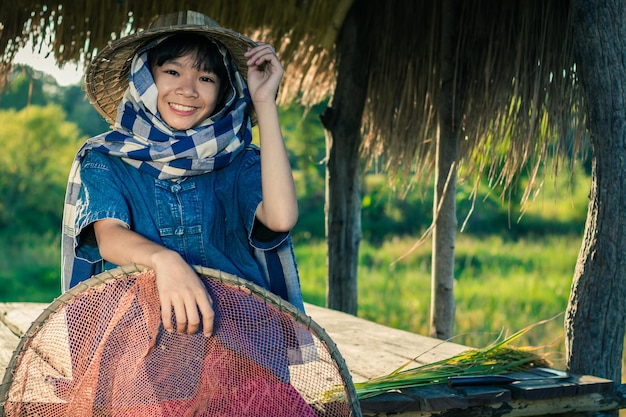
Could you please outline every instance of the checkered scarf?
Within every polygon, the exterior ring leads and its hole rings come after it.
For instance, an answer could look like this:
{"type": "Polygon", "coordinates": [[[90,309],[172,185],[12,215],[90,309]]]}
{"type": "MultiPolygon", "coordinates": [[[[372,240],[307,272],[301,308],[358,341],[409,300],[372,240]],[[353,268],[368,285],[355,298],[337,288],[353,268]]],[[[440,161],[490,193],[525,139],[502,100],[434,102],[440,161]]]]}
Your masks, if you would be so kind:
{"type": "Polygon", "coordinates": [[[157,44],[160,40],[139,51],[133,60],[129,77],[129,86],[118,109],[117,118],[112,130],[87,140],[76,155],[70,171],[65,200],[62,234],[62,290],[68,290],[76,261],[75,249],[78,232],[75,227],[77,198],[81,186],[80,171],[81,162],[87,150],[97,151],[121,158],[125,162],[159,179],[170,179],[202,174],[225,167],[250,143],[252,138],[250,117],[247,108],[251,100],[245,81],[235,65],[231,62],[224,47],[218,45],[229,73],[231,90],[228,95],[224,108],[195,128],[184,131],[173,130],[161,119],[157,109],[157,90],[147,60],[147,51],[157,44]]]}

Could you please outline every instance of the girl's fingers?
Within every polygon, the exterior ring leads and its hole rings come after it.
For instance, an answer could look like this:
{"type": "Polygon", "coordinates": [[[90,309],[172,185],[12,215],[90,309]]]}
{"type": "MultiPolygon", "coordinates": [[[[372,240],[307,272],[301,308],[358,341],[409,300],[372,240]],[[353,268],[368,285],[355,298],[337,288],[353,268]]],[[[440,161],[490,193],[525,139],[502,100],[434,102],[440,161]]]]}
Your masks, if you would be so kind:
{"type": "Polygon", "coordinates": [[[172,319],[172,307],[170,303],[164,301],[161,305],[161,313],[163,325],[165,330],[170,332],[174,330],[173,328],[172,319]]]}
{"type": "Polygon", "coordinates": [[[197,308],[199,311],[202,318],[203,334],[204,332],[205,337],[210,337],[213,331],[214,315],[214,311],[212,307],[212,302],[211,297],[198,300],[197,308]]]}
{"type": "Polygon", "coordinates": [[[178,302],[174,304],[174,312],[176,319],[176,328],[177,332],[182,334],[187,332],[187,328],[188,320],[184,303],[180,302],[179,304],[178,302]]]}
{"type": "Polygon", "coordinates": [[[259,44],[259,46],[253,48],[245,53],[245,55],[248,59],[247,64],[250,65],[261,65],[262,63],[272,61],[273,59],[277,59],[274,49],[268,44],[259,44]]]}
{"type": "Polygon", "coordinates": [[[186,311],[185,309],[187,321],[186,326],[186,334],[195,334],[199,330],[200,326],[200,318],[197,307],[195,302],[186,304],[186,311]]]}
{"type": "Polygon", "coordinates": [[[248,57],[253,55],[261,51],[264,51],[264,53],[268,53],[273,54],[275,53],[274,49],[270,44],[264,43],[259,43],[254,47],[245,52],[244,55],[248,57]]]}

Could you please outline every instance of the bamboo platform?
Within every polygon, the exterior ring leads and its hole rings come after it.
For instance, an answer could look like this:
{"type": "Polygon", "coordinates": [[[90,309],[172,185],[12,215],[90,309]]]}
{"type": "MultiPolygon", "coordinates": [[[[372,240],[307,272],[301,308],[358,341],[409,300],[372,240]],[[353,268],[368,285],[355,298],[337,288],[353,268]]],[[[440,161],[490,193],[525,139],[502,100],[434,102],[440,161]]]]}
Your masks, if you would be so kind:
{"type": "MultiPolygon", "coordinates": [[[[509,384],[451,387],[445,384],[411,389],[387,394],[361,401],[363,415],[374,417],[392,416],[409,417],[422,417],[440,415],[453,416],[535,416],[553,414],[574,414],[579,412],[616,410],[624,407],[621,386],[615,387],[612,381],[596,377],[572,375],[566,379],[552,380],[532,379],[509,384]]],[[[386,327],[351,315],[308,304],[306,313],[326,331],[338,347],[355,382],[387,374],[412,360],[411,366],[438,361],[457,354],[470,348],[465,346],[386,327]]],[[[39,303],[0,303],[0,369],[4,371],[20,338],[47,305],[39,303]]]]}

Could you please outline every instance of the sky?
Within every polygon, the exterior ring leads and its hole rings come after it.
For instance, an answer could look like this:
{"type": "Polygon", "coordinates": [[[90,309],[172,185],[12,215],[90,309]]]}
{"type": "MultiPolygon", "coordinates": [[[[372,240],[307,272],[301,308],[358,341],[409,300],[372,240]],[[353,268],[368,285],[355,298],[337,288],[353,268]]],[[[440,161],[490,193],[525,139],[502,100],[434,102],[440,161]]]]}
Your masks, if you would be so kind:
{"type": "Polygon", "coordinates": [[[74,64],[66,64],[63,68],[59,68],[49,49],[41,51],[41,55],[33,53],[31,44],[29,43],[17,53],[12,64],[26,64],[37,70],[44,72],[54,77],[59,85],[64,86],[75,84],[80,84],[83,73],[83,68],[74,64]],[[48,58],[45,54],[49,54],[48,58]]]}

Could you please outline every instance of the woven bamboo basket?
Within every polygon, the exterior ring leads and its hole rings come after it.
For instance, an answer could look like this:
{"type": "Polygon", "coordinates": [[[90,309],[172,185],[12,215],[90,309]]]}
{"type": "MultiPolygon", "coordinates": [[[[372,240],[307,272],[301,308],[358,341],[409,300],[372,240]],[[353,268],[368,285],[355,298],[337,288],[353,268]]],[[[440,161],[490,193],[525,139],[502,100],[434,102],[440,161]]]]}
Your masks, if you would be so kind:
{"type": "Polygon", "coordinates": [[[196,416],[220,415],[245,416],[361,416],[359,403],[350,374],[338,349],[326,332],[310,317],[273,293],[239,277],[209,268],[195,267],[214,302],[215,318],[213,335],[207,338],[200,332],[190,335],[164,331],[160,316],[160,308],[153,271],[134,265],[114,269],[92,277],[54,300],[31,325],[20,341],[5,373],[0,390],[0,416],[163,416],[167,415],[196,416]]]}

